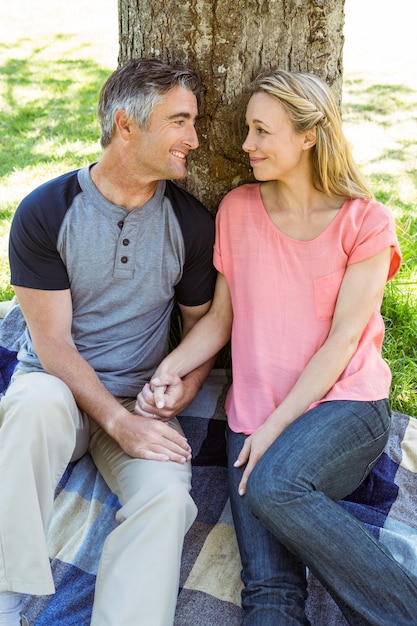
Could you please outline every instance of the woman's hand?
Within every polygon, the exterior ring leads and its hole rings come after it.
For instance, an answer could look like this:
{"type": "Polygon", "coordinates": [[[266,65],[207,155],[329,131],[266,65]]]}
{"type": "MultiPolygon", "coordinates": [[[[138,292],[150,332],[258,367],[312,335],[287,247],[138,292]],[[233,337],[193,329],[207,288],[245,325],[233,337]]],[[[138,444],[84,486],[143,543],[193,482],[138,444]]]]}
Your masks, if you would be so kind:
{"type": "Polygon", "coordinates": [[[142,390],[137,396],[135,407],[135,412],[141,416],[157,418],[163,421],[170,420],[190,404],[197,392],[198,388],[191,384],[190,376],[187,380],[182,380],[178,375],[172,374],[163,374],[152,379],[150,383],[145,384],[142,390]]]}
{"type": "Polygon", "coordinates": [[[243,496],[246,492],[246,487],[249,476],[257,463],[266,451],[283,431],[285,429],[270,418],[251,435],[247,438],[237,459],[234,464],[234,467],[241,467],[247,463],[238,489],[239,495],[243,496]]]}

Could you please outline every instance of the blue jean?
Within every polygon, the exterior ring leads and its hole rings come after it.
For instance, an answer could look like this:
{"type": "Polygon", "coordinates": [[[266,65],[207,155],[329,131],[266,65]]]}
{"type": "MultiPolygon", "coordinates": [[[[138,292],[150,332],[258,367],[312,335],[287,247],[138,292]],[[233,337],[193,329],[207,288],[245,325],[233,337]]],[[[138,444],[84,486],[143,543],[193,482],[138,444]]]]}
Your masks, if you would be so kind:
{"type": "Polygon", "coordinates": [[[247,436],[228,430],[229,477],[232,509],[242,562],[244,626],[292,626],[310,624],[305,614],[306,584],[306,565],[321,582],[338,604],[349,624],[357,626],[411,626],[417,623],[417,582],[365,528],[357,519],[337,504],[338,500],[353,492],[367,475],[381,454],[387,441],[391,416],[388,400],[374,402],[334,401],[321,404],[302,415],[283,432],[260,459],[249,478],[245,497],[239,496],[237,490],[243,470],[232,466],[247,436]]]}

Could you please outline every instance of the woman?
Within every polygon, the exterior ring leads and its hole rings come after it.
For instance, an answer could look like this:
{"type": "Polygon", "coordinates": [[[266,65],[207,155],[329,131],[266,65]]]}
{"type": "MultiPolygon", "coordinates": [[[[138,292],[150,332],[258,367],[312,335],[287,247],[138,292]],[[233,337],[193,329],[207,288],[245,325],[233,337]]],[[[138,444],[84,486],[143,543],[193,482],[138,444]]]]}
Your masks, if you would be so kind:
{"type": "Polygon", "coordinates": [[[380,312],[385,283],[397,273],[401,260],[391,212],[375,200],[354,163],[342,131],[338,109],[328,87],[314,75],[281,71],[255,79],[247,109],[248,134],[244,143],[257,184],[244,185],[227,194],[218,211],[214,262],[219,272],[212,308],[179,345],[161,364],[152,380],[155,404],[148,386],[138,398],[137,409],[164,418],[163,407],[169,394],[180,393],[181,377],[216,353],[232,335],[233,382],[227,397],[229,473],[232,508],[242,563],[244,624],[254,626],[309,624],[305,613],[306,565],[330,592],[350,624],[385,626],[415,625],[417,611],[417,582],[359,522],[335,502],[357,489],[383,451],[390,425],[389,389],[391,374],[381,355],[384,327],[380,312]]]}

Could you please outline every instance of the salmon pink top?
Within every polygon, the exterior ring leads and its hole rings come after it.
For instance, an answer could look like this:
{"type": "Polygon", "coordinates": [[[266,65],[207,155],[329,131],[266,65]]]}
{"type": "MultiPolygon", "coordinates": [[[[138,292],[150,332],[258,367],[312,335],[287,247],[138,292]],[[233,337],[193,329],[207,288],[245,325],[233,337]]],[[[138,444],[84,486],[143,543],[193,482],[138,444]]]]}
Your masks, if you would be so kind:
{"type": "MultiPolygon", "coordinates": [[[[262,202],[259,183],[243,185],[227,194],[220,205],[216,220],[216,240],[214,250],[214,265],[225,276],[231,293],[234,315],[232,335],[233,382],[226,399],[226,410],[231,429],[237,432],[252,433],[264,422],[290,391],[308,362],[323,344],[329,332],[338,292],[347,267],[351,264],[366,260],[388,247],[392,248],[388,281],[398,272],[401,260],[393,216],[387,208],[374,200],[359,199],[346,201],[328,227],[313,241],[297,241],[283,234],[272,222],[262,202]]],[[[364,331],[356,351],[338,380],[321,401],[338,400],[372,401],[388,397],[391,375],[389,368],[381,355],[384,327],[378,303],[364,331]]]]}

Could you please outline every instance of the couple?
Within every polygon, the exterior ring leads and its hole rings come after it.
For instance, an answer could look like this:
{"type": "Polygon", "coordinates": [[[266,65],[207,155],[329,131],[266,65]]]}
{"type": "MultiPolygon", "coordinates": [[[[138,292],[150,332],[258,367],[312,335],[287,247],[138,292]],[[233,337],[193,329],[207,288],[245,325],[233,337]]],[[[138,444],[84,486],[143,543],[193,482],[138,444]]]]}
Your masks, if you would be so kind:
{"type": "Polygon", "coordinates": [[[328,88],[316,76],[279,71],[259,77],[251,87],[246,117],[249,132],[243,145],[258,183],[232,190],[222,202],[215,222],[198,201],[170,181],[186,177],[186,155],[198,146],[195,126],[200,86],[194,72],[153,59],[137,59],[116,70],[103,85],[98,106],[103,152],[99,162],[44,184],[25,198],[15,213],[10,236],[11,280],[28,325],[27,335],[11,385],[0,404],[0,473],[14,478],[0,490],[0,625],[15,626],[28,621],[21,614],[21,594],[45,595],[54,592],[45,539],[55,486],[68,463],[88,451],[120,503],[119,524],[105,542],[97,579],[91,626],[171,626],[174,617],[183,539],[197,512],[191,497],[191,450],[175,416],[193,399],[212,366],[216,352],[232,337],[233,381],[227,400],[231,500],[242,561],[244,624],[255,626],[305,624],[305,566],[309,567],[330,591],[351,624],[412,624],[417,608],[416,582],[359,523],[333,502],[357,488],[381,453],[389,434],[389,371],[381,356],[383,325],[379,310],[385,282],[397,272],[401,261],[390,211],[375,201],[354,165],[341,130],[339,113],[328,88]],[[183,318],[183,341],[168,357],[169,318],[175,301],[183,318]]]}

